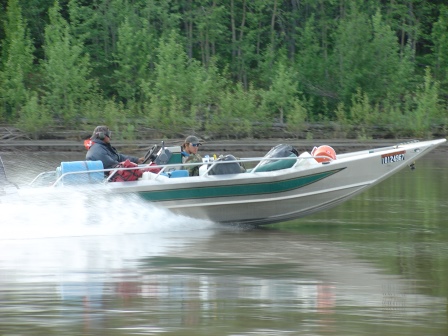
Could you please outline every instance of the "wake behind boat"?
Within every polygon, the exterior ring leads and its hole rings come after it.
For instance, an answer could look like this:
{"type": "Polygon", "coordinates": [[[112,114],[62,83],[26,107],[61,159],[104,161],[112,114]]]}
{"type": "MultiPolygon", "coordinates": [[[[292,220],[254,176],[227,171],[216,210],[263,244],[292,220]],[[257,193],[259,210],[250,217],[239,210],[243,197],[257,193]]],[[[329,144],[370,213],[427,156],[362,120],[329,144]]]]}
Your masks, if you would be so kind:
{"type": "MultiPolygon", "coordinates": [[[[116,195],[132,194],[181,215],[221,223],[269,224],[294,219],[327,209],[346,201],[389,177],[407,166],[413,168],[414,162],[446,141],[445,139],[426,141],[415,141],[391,146],[336,155],[333,149],[328,146],[319,147],[311,152],[297,153],[290,145],[281,145],[274,147],[265,157],[243,158],[238,159],[230,155],[219,158],[205,158],[202,163],[182,163],[180,146],[169,147],[161,146],[153,146],[146,156],[152,163],[133,167],[125,164],[114,169],[102,169],[101,161],[87,161],[63,162],[56,170],[40,174],[32,183],[32,187],[17,189],[17,193],[22,197],[44,193],[57,194],[73,187],[80,192],[89,192],[116,195]],[[186,167],[199,164],[199,176],[189,176],[186,167]]],[[[4,167],[0,158],[0,199],[2,203],[10,199],[12,185],[7,181],[4,167]]]]}

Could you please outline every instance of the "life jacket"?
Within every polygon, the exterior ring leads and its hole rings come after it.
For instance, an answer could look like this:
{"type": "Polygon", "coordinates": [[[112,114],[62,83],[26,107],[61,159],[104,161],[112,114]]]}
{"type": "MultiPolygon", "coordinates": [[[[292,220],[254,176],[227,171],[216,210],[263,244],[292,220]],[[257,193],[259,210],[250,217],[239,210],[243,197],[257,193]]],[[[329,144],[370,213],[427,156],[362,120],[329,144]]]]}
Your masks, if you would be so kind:
{"type": "Polygon", "coordinates": [[[89,150],[92,145],[93,145],[93,141],[89,138],[90,139],[85,139],[84,142],[84,147],[87,149],[85,150],[89,150]]]}
{"type": "MultiPolygon", "coordinates": [[[[113,175],[109,181],[112,182],[118,182],[135,181],[142,177],[143,172],[139,169],[133,169],[131,170],[126,170],[110,171],[113,175]]],[[[129,168],[138,167],[138,165],[137,164],[132,162],[128,159],[116,165],[114,168],[129,168]]]]}
{"type": "Polygon", "coordinates": [[[144,172],[146,172],[157,173],[161,171],[162,167],[161,169],[156,163],[152,162],[153,163],[149,164],[149,168],[145,168],[141,169],[142,174],[144,172]],[[155,168],[151,168],[151,166],[156,166],[155,168]]]}

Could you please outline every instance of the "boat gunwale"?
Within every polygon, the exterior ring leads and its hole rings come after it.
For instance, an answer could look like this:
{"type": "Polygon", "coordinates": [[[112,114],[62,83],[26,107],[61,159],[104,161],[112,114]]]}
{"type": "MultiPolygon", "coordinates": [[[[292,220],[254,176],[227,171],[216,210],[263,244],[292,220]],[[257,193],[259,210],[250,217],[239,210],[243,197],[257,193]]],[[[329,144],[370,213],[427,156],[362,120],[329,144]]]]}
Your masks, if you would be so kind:
{"type": "MultiPolygon", "coordinates": [[[[210,175],[207,173],[200,176],[192,176],[178,177],[174,179],[166,177],[161,174],[169,170],[175,168],[179,168],[179,164],[154,165],[148,164],[125,168],[117,167],[105,169],[95,169],[84,171],[76,171],[64,173],[57,177],[53,184],[48,187],[57,187],[62,184],[65,177],[72,175],[83,175],[97,173],[102,173],[135,170],[139,169],[148,171],[157,169],[161,169],[150,179],[145,180],[141,179],[135,181],[113,182],[114,187],[111,189],[122,188],[123,184],[127,187],[134,185],[157,185],[161,184],[168,185],[178,185],[187,180],[188,182],[195,183],[202,181],[207,181],[216,182],[222,180],[224,175],[226,180],[236,180],[249,178],[262,179],[268,176],[282,176],[289,171],[301,171],[312,170],[336,163],[350,162],[356,159],[357,160],[376,155],[392,153],[398,149],[403,149],[422,148],[422,151],[426,151],[433,146],[437,146],[446,141],[446,139],[436,139],[438,140],[416,141],[412,141],[391,146],[340,154],[338,154],[336,160],[326,157],[329,161],[317,164],[310,167],[299,167],[299,163],[303,160],[309,160],[319,158],[314,156],[304,157],[281,157],[277,158],[267,157],[245,157],[227,161],[223,161],[217,160],[209,162],[183,163],[182,167],[200,166],[205,164],[209,165],[207,172],[217,164],[261,162],[276,160],[294,160],[296,161],[292,167],[271,171],[262,171],[258,172],[254,171],[231,174],[219,175],[210,175]]],[[[41,173],[32,180],[28,185],[33,186],[40,177],[49,174],[55,174],[54,170],[41,173]]],[[[109,183],[110,176],[102,181],[92,184],[103,184],[110,185],[113,183],[109,183]]]]}

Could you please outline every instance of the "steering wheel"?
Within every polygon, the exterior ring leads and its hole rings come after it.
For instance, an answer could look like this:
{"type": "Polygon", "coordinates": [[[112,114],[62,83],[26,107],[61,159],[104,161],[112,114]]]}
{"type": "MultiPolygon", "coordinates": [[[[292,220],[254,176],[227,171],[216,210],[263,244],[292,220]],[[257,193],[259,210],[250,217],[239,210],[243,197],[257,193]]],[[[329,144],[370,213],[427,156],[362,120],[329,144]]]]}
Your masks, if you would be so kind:
{"type": "Polygon", "coordinates": [[[142,164],[144,164],[148,162],[148,161],[153,159],[154,152],[155,152],[158,146],[156,144],[152,146],[145,155],[142,164]]]}

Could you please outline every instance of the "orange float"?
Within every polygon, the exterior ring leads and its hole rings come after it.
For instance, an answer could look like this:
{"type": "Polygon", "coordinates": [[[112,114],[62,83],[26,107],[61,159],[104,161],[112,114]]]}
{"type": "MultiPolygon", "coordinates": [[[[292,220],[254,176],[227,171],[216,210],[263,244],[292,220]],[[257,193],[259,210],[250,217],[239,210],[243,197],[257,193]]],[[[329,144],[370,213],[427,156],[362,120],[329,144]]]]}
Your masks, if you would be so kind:
{"type": "Polygon", "coordinates": [[[336,153],[334,149],[330,146],[326,145],[323,145],[318,147],[314,147],[311,153],[311,155],[315,157],[315,160],[320,163],[324,162],[328,162],[332,160],[336,160],[336,153]]]}

